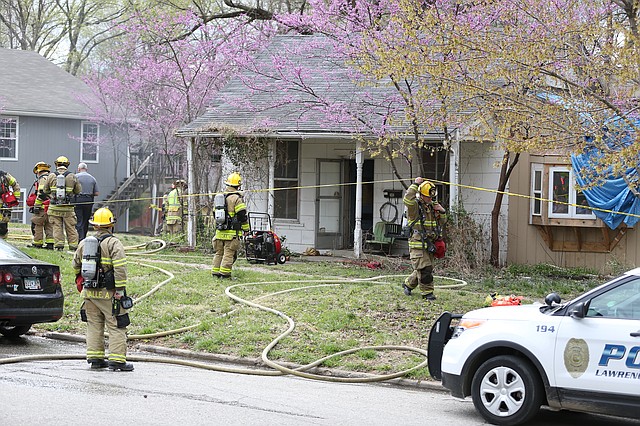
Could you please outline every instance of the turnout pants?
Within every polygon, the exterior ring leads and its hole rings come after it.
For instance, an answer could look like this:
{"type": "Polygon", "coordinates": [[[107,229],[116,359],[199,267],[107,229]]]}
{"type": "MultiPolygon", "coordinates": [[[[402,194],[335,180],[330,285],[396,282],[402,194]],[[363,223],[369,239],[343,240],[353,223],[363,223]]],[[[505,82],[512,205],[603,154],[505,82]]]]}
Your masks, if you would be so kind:
{"type": "Polygon", "coordinates": [[[53,226],[54,247],[59,248],[64,248],[65,244],[65,232],[66,234],[66,241],[68,241],[69,249],[74,250],[78,247],[78,234],[76,228],[77,221],[74,210],[69,212],[59,213],[57,215],[49,214],[49,219],[53,226]]]}
{"type": "Polygon", "coordinates": [[[236,260],[238,251],[240,247],[240,240],[237,236],[230,240],[213,239],[213,246],[215,253],[213,260],[212,272],[215,274],[219,274],[225,276],[230,276],[231,274],[233,264],[236,260]]]}
{"type": "Polygon", "coordinates": [[[109,335],[109,351],[108,360],[116,362],[126,362],[127,341],[126,332],[126,328],[118,328],[117,325],[116,317],[112,315],[112,305],[110,293],[104,290],[105,298],[85,298],[84,306],[86,311],[87,319],[87,333],[86,337],[87,345],[87,350],[86,354],[87,360],[105,358],[105,337],[104,337],[105,325],[109,335]]]}
{"type": "Polygon", "coordinates": [[[434,261],[433,255],[427,251],[417,248],[410,248],[409,252],[412,265],[413,271],[406,280],[405,284],[411,289],[419,287],[421,294],[426,294],[434,292],[433,277],[432,273],[434,261]]]}

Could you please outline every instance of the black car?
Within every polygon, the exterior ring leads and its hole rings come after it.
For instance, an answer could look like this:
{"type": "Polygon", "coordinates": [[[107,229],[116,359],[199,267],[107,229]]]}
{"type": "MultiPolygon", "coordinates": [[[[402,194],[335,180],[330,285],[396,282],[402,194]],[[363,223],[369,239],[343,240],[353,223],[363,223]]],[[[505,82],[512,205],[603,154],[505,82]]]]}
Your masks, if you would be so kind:
{"type": "Polygon", "coordinates": [[[28,332],[32,324],[50,322],[54,322],[60,319],[63,314],[64,297],[62,292],[59,266],[34,259],[0,238],[0,333],[8,337],[17,337],[28,332]]]}

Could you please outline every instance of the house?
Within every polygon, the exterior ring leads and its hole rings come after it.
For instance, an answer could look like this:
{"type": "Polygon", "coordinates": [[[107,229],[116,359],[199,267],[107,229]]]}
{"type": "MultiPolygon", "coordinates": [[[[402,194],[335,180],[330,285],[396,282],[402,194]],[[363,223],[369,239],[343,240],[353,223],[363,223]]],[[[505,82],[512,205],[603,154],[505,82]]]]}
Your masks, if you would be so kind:
{"type": "MultiPolygon", "coordinates": [[[[128,147],[126,138],[117,136],[117,132],[100,123],[88,103],[94,102],[92,92],[86,84],[35,52],[1,48],[0,61],[2,68],[0,75],[0,84],[3,89],[0,95],[0,169],[11,173],[18,181],[24,194],[29,191],[35,177],[32,171],[36,162],[43,161],[52,165],[58,156],[66,156],[70,161],[70,170],[75,172],[77,164],[81,161],[87,163],[90,173],[98,180],[100,191],[100,200],[112,192],[128,174],[128,147]]],[[[30,219],[27,206],[22,205],[13,212],[12,220],[26,224],[30,219]]]]}
{"type": "MultiPolygon", "coordinates": [[[[229,136],[266,143],[270,149],[258,166],[268,174],[242,170],[248,208],[271,214],[277,235],[286,237],[286,245],[293,251],[301,252],[310,247],[322,250],[353,249],[357,257],[361,254],[361,239],[364,231],[372,229],[379,220],[401,225],[404,208],[402,201],[404,188],[397,176],[407,176],[407,186],[414,178],[407,162],[396,162],[398,175],[390,162],[382,156],[373,156],[366,143],[377,138],[377,129],[383,128],[403,139],[403,124],[388,124],[390,116],[403,114],[402,101],[389,85],[362,86],[354,83],[347,68],[334,60],[331,45],[320,36],[279,36],[220,91],[213,105],[201,116],[177,131],[176,135],[202,142],[219,141],[229,136]],[[283,77],[285,61],[296,75],[286,82],[283,77]]],[[[497,188],[499,154],[488,145],[465,139],[461,131],[448,147],[441,129],[429,129],[420,136],[426,141],[421,160],[429,172],[428,178],[437,182],[441,202],[448,208],[462,203],[488,233],[494,196],[493,192],[464,189],[470,187],[497,188]]],[[[506,236],[506,216],[509,209],[505,205],[501,213],[503,240],[506,236]]],[[[501,255],[506,257],[506,244],[501,255]]]]}

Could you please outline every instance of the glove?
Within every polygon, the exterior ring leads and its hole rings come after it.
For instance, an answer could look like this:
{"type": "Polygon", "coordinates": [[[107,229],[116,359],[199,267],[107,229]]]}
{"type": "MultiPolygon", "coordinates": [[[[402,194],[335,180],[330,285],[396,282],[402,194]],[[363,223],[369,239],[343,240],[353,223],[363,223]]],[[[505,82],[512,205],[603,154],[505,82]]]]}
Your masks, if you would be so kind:
{"type": "Polygon", "coordinates": [[[35,206],[31,209],[33,209],[33,214],[37,214],[35,215],[42,213],[43,209],[44,208],[37,206],[35,206]]]}
{"type": "Polygon", "coordinates": [[[77,274],[75,279],[76,285],[78,292],[80,292],[84,289],[83,288],[84,279],[81,274],[77,274]]]}

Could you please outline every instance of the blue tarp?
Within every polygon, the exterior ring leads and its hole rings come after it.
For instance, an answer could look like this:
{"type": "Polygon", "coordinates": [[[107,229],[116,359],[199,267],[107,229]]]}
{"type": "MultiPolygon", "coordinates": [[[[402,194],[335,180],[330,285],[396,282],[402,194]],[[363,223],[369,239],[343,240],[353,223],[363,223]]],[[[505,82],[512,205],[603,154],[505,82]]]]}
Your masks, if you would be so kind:
{"type": "MultiPolygon", "coordinates": [[[[640,199],[633,194],[622,176],[602,175],[606,180],[603,185],[590,188],[583,191],[590,207],[636,215],[640,216],[640,199]]],[[[573,168],[576,173],[576,182],[582,186],[588,186],[590,182],[587,173],[580,173],[584,170],[593,170],[593,160],[599,156],[599,151],[594,147],[590,147],[581,155],[572,155],[571,159],[573,168]]],[[[634,226],[640,219],[639,217],[593,210],[594,214],[612,229],[616,229],[623,221],[629,227],[634,226]]],[[[628,131],[612,131],[605,128],[604,142],[614,149],[611,139],[615,138],[616,142],[628,145],[635,142],[635,133],[628,131]]],[[[630,168],[626,173],[632,180],[637,174],[636,169],[630,168]]],[[[615,127],[617,123],[609,123],[615,127]]],[[[637,124],[640,125],[640,119],[637,124]]]]}

